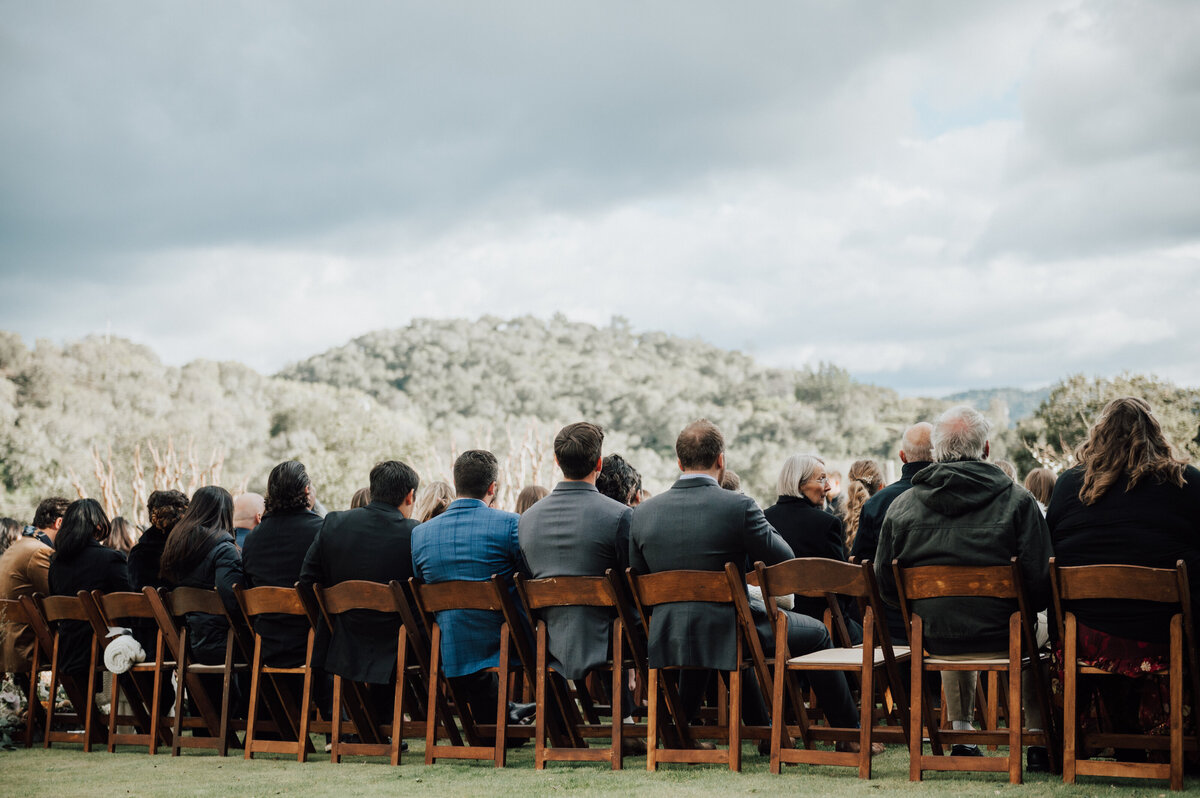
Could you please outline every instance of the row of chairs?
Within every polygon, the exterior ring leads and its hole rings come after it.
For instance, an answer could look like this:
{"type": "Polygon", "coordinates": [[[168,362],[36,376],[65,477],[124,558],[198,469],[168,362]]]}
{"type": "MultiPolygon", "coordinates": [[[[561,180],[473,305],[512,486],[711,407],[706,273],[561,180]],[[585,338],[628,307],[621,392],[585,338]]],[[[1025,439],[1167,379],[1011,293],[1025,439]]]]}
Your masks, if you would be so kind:
{"type": "MultiPolygon", "coordinates": [[[[872,742],[908,743],[913,781],[927,770],[1007,770],[1013,783],[1020,783],[1022,745],[1045,744],[1069,783],[1079,774],[1168,778],[1174,790],[1182,787],[1183,749],[1196,750],[1198,740],[1182,736],[1183,659],[1189,658],[1194,692],[1200,696],[1186,571],[1118,566],[1054,568],[1056,633],[1065,645],[1067,702],[1063,738],[1056,733],[1033,624],[1017,564],[991,568],[894,568],[912,648],[891,645],[871,563],[849,564],[821,559],[798,559],[743,574],[730,563],[724,573],[698,572],[527,580],[517,579],[518,592],[531,618],[551,606],[595,606],[613,611],[612,676],[608,709],[595,701],[586,685],[569,686],[553,677],[545,624],[537,621],[532,642],[503,581],[418,584],[348,582],[329,588],[259,588],[236,591],[242,618],[229,618],[215,592],[189,589],[26,599],[0,606],[4,619],[32,624],[50,672],[51,694],[60,682],[80,714],[81,735],[55,731],[53,700],[46,716],[45,746],[60,742],[145,745],[152,754],[158,745],[214,747],[223,755],[244,730],[244,756],[266,751],[294,755],[302,762],[311,751],[309,733],[329,733],[333,762],[350,755],[382,755],[399,764],[402,738],[425,735],[425,760],[483,758],[505,765],[505,740],[515,734],[535,737],[535,767],[566,760],[604,761],[619,770],[628,737],[645,736],[650,771],[661,762],[718,762],[740,770],[742,739],[769,740],[772,773],[786,763],[850,765],[869,779],[872,742]],[[1075,666],[1075,619],[1060,602],[1100,597],[1158,601],[1179,607],[1171,626],[1171,733],[1166,739],[1105,735],[1080,736],[1074,715],[1077,675],[1101,672],[1075,666]],[[735,609],[739,667],[723,674],[710,725],[689,727],[674,679],[647,665],[647,628],[656,607],[681,600],[730,605],[735,609]],[[363,610],[396,615],[400,621],[391,724],[373,717],[365,686],[334,676],[332,713],[324,718],[314,707],[313,632],[343,613],[363,610]],[[502,614],[496,722],[480,723],[440,670],[440,637],[434,613],[451,609],[487,610],[502,614]],[[1014,599],[1008,656],[969,660],[930,657],[922,650],[923,624],[910,602],[947,596],[1014,599]],[[993,698],[1007,697],[1007,729],[961,732],[938,728],[925,687],[924,674],[953,669],[995,673],[993,698]],[[110,624],[144,620],[155,625],[155,658],[113,679],[107,730],[92,721],[102,642],[110,624]],[[826,620],[838,648],[793,657],[787,648],[786,619],[772,598],[790,594],[827,599],[826,620]],[[261,614],[299,616],[308,620],[307,657],[302,667],[281,669],[263,663],[261,638],[249,630],[261,614]],[[821,709],[797,677],[816,670],[845,671],[859,697],[859,729],[835,728],[821,721],[821,709]],[[223,664],[189,662],[185,616],[193,611],[226,617],[230,621],[223,664]],[[59,622],[88,621],[94,630],[87,680],[59,672],[59,622]],[[1167,748],[1170,763],[1137,765],[1078,759],[1078,750],[1105,746],[1167,748]],[[646,692],[647,726],[622,724],[620,710],[627,669],[635,671],[646,692]],[[531,683],[537,707],[535,728],[508,726],[506,707],[513,684],[531,683]],[[771,700],[771,724],[749,728],[741,720],[746,673],[771,700]],[[744,585],[759,586],[775,633],[774,655],[768,658],[761,645],[744,585]],[[1020,685],[1023,671],[1033,680],[1048,728],[1034,733],[1023,728],[1020,685]],[[942,757],[944,744],[971,740],[1008,747],[1007,757],[942,757]],[[230,719],[230,685],[239,671],[251,675],[249,714],[244,723],[230,719]],[[863,644],[851,645],[837,595],[857,600],[863,623],[863,644]],[[173,721],[166,724],[160,697],[171,673],[193,699],[194,715],[183,702],[184,689],[175,690],[173,721]],[[696,745],[696,736],[724,741],[724,751],[696,745]],[[221,676],[219,699],[206,690],[203,679],[221,676]],[[859,750],[827,750],[818,744],[852,742],[859,750]],[[121,693],[129,696],[130,717],[117,716],[121,693]],[[289,688],[288,677],[301,683],[299,697],[289,688]],[[604,748],[587,745],[597,737],[608,738],[604,748]],[[135,727],[134,735],[117,732],[122,724],[135,727]],[[910,671],[907,689],[900,671],[906,664],[910,671]],[[923,737],[928,737],[932,755],[924,754],[923,737]]],[[[35,654],[33,673],[44,667],[35,654]]]]}

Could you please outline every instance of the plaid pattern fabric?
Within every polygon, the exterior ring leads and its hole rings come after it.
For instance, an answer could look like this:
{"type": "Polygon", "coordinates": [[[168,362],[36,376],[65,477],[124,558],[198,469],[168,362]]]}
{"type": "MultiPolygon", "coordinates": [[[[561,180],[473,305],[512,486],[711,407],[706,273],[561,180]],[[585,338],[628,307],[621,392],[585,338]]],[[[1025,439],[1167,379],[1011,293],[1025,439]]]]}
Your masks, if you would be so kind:
{"type": "MultiPolygon", "coordinates": [[[[519,569],[521,561],[518,534],[519,515],[489,508],[478,499],[458,499],[453,502],[444,513],[416,527],[411,535],[414,575],[429,584],[454,580],[485,581],[495,574],[509,576],[519,569]]],[[[467,675],[499,664],[499,635],[502,619],[500,613],[466,610],[453,610],[436,613],[436,619],[442,630],[441,652],[444,673],[450,677],[467,675]]]]}

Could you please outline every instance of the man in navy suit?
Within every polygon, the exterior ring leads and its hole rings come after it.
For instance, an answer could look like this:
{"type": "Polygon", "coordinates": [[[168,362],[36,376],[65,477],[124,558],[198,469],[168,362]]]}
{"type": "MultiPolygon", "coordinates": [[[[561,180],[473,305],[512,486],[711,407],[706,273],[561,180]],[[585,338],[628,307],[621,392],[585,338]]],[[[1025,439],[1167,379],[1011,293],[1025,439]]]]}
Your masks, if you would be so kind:
{"type": "MultiPolygon", "coordinates": [[[[414,575],[426,583],[462,580],[485,581],[495,574],[510,578],[522,565],[518,534],[519,515],[493,508],[497,490],[498,461],[491,452],[471,449],[460,455],[454,463],[453,475],[457,497],[442,514],[415,527],[412,534],[412,559],[414,575]]],[[[503,619],[499,613],[476,610],[446,610],[435,615],[442,632],[441,653],[443,671],[466,701],[476,722],[486,724],[494,721],[497,687],[496,676],[483,670],[499,665],[499,634],[503,619]]]]}

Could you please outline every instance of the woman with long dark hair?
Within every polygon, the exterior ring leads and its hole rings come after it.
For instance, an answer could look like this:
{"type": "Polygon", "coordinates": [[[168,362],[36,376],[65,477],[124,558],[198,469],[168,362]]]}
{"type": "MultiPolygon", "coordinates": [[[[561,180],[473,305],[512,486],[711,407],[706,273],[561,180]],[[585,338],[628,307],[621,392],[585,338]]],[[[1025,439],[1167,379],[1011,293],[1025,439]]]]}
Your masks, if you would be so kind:
{"type": "MultiPolygon", "coordinates": [[[[241,559],[233,535],[232,516],[233,498],[226,489],[216,486],[206,486],[198,489],[192,496],[186,512],[170,532],[161,559],[161,578],[171,585],[209,589],[216,588],[228,611],[235,617],[239,611],[232,590],[233,586],[242,581],[243,573],[241,559]]],[[[210,615],[195,613],[188,617],[189,642],[192,656],[200,663],[217,664],[224,661],[225,641],[228,626],[224,619],[210,615]]]]}
{"type": "MultiPolygon", "coordinates": [[[[55,538],[55,551],[50,560],[48,575],[50,592],[54,595],[74,596],[81,590],[111,592],[132,590],[128,574],[125,555],[101,544],[110,534],[110,522],[99,502],[93,499],[80,499],[67,506],[62,525],[55,538]]],[[[60,628],[60,668],[71,673],[87,673],[92,630],[86,621],[62,621],[60,628]]]]}
{"type": "MultiPolygon", "coordinates": [[[[1187,565],[1193,603],[1200,597],[1200,472],[1174,453],[1149,405],[1141,398],[1127,397],[1113,400],[1104,407],[1076,454],[1078,465],[1063,473],[1054,485],[1046,517],[1058,566],[1121,564],[1173,569],[1179,559],[1187,565]]],[[[1090,600],[1073,602],[1070,607],[1079,624],[1078,656],[1083,663],[1127,678],[1089,677],[1104,695],[1108,714],[1118,731],[1153,728],[1166,719],[1165,698],[1157,689],[1161,680],[1143,678],[1168,668],[1169,608],[1147,602],[1090,600]]],[[[1094,687],[1081,681],[1081,690],[1094,687]]]]}

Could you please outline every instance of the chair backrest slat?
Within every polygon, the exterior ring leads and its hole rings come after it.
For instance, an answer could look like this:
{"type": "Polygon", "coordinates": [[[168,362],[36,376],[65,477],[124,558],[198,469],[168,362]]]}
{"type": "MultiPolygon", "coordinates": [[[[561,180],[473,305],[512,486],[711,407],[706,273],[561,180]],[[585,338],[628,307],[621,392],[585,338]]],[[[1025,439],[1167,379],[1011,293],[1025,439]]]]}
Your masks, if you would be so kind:
{"type": "Polygon", "coordinates": [[[493,582],[489,581],[450,581],[433,584],[414,583],[420,603],[425,612],[433,613],[454,609],[467,609],[497,611],[502,610],[502,604],[493,582]]]}
{"type": "Polygon", "coordinates": [[[939,597],[987,597],[1011,599],[1018,598],[1011,565],[978,567],[954,566],[924,566],[901,569],[902,588],[908,601],[939,597]]]}
{"type": "Polygon", "coordinates": [[[766,593],[772,597],[794,594],[818,598],[830,593],[867,599],[871,594],[861,566],[826,558],[796,558],[765,568],[766,593]]]}
{"type": "Polygon", "coordinates": [[[215,589],[210,588],[206,589],[187,587],[178,587],[165,594],[164,602],[172,615],[176,617],[195,612],[214,615],[226,615],[225,607],[215,589]]]}
{"type": "Polygon", "coordinates": [[[17,599],[0,599],[0,623],[25,624],[32,624],[25,606],[17,599]]]}
{"type": "Polygon", "coordinates": [[[397,613],[394,594],[391,587],[387,584],[358,580],[352,580],[339,583],[330,587],[314,586],[320,605],[328,615],[339,615],[350,610],[369,610],[387,613],[397,613]]]}
{"type": "Polygon", "coordinates": [[[1094,565],[1057,568],[1058,593],[1061,600],[1109,599],[1140,600],[1164,603],[1179,604],[1181,599],[1176,578],[1176,570],[1127,565],[1094,565]]]}
{"type": "Polygon", "coordinates": [[[668,603],[691,602],[730,603],[733,599],[729,581],[724,571],[711,572],[705,571],[679,570],[640,575],[630,571],[630,584],[641,606],[648,608],[668,603]]]}
{"type": "Polygon", "coordinates": [[[294,587],[264,586],[240,590],[240,597],[245,614],[251,618],[266,613],[307,617],[307,613],[298,593],[294,587]]]}
{"type": "Polygon", "coordinates": [[[113,621],[129,618],[151,619],[155,617],[146,595],[141,592],[131,592],[103,593],[95,590],[92,595],[106,620],[113,621]]]}
{"type": "Polygon", "coordinates": [[[552,577],[535,580],[521,580],[520,585],[530,610],[536,610],[548,607],[573,606],[616,607],[616,601],[610,581],[608,577],[589,576],[570,576],[566,577],[552,577]]]}
{"type": "Polygon", "coordinates": [[[52,623],[63,620],[89,621],[90,619],[83,604],[77,596],[46,596],[41,599],[42,610],[47,622],[52,623]]]}

